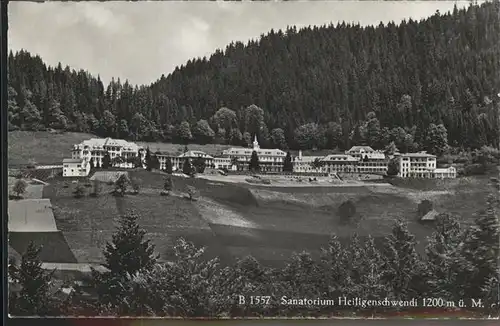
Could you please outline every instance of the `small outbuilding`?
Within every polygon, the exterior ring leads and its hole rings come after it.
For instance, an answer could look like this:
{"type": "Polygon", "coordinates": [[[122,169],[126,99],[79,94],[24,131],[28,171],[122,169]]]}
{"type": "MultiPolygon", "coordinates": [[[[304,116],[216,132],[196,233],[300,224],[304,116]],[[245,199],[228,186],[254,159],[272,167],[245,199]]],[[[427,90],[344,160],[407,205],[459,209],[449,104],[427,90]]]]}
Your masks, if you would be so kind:
{"type": "Polygon", "coordinates": [[[432,222],[436,221],[437,217],[441,214],[440,213],[433,209],[432,209],[423,216],[420,219],[420,221],[424,223],[427,222],[432,222]]]}
{"type": "Polygon", "coordinates": [[[63,177],[84,177],[89,175],[90,171],[90,165],[86,160],[82,159],[72,159],[66,158],[68,159],[63,159],[63,177]]]}

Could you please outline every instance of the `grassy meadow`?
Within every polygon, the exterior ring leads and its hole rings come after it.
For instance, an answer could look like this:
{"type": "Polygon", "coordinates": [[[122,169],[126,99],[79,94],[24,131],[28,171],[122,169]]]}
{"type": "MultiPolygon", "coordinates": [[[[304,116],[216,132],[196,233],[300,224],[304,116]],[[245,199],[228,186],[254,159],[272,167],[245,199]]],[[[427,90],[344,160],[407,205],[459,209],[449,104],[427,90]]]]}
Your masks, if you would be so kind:
{"type": "Polygon", "coordinates": [[[345,240],[355,232],[362,236],[372,235],[377,238],[387,235],[396,219],[404,219],[419,241],[419,249],[423,252],[426,237],[430,235],[431,227],[417,223],[417,205],[423,199],[430,198],[439,212],[450,212],[457,215],[466,223],[472,221],[474,214],[483,207],[488,189],[488,184],[470,178],[468,187],[459,182],[445,190],[426,191],[390,186],[329,187],[277,188],[255,187],[251,185],[228,183],[216,183],[202,179],[173,177],[174,190],[171,196],[160,196],[165,174],[158,172],[150,172],[143,170],[129,170],[129,177],[140,181],[141,187],[139,194],[128,194],[124,197],[116,197],[110,194],[112,187],[104,183],[101,195],[97,198],[87,197],[75,199],[72,192],[76,185],[61,178],[51,179],[51,185],[44,187],[44,197],[51,199],[58,228],[64,233],[69,244],[79,261],[97,263],[103,260],[101,251],[117,226],[117,217],[127,211],[136,211],[140,216],[139,224],[148,232],[147,237],[153,241],[161,258],[167,260],[171,257],[173,240],[182,236],[195,243],[207,247],[207,253],[210,257],[219,256],[223,263],[233,262],[235,258],[251,254],[267,265],[279,265],[294,252],[308,250],[314,255],[319,254],[319,248],[325,245],[332,233],[345,240]],[[349,199],[355,203],[358,221],[349,225],[341,224],[337,210],[339,205],[349,199]],[[198,201],[189,201],[183,197],[189,184],[197,188],[199,195],[198,201]]]}
{"type": "Polygon", "coordinates": [[[62,164],[62,158],[71,157],[71,149],[73,145],[81,142],[84,140],[97,137],[90,134],[67,132],[61,134],[57,134],[41,131],[37,132],[27,131],[12,131],[8,133],[8,156],[9,166],[24,166],[31,161],[41,164],[62,164]]]}
{"type": "MultiPolygon", "coordinates": [[[[488,180],[490,176],[460,178],[452,180],[394,180],[390,186],[367,184],[363,186],[325,187],[306,186],[298,188],[265,186],[210,181],[205,179],[173,177],[174,189],[172,196],[160,196],[164,181],[165,174],[138,169],[127,171],[129,177],[139,181],[141,188],[139,194],[128,194],[124,197],[116,197],[110,194],[113,187],[102,181],[102,194],[96,198],[88,196],[92,188],[86,188],[87,196],[77,199],[72,195],[76,184],[59,177],[49,180],[50,185],[43,188],[43,197],[51,199],[58,228],[63,232],[78,261],[96,263],[103,262],[101,251],[116,229],[118,216],[131,209],[140,215],[140,225],[145,228],[163,259],[169,259],[172,253],[172,245],[177,237],[182,236],[199,245],[207,246],[209,256],[218,256],[225,262],[250,254],[267,264],[278,264],[289,257],[292,252],[306,250],[316,254],[321,246],[325,246],[332,233],[346,239],[355,232],[362,236],[370,235],[379,237],[387,235],[396,219],[406,220],[419,241],[419,249],[424,249],[426,237],[431,234],[431,228],[417,222],[417,206],[422,199],[431,199],[437,212],[449,212],[459,217],[463,223],[471,223],[476,212],[483,208],[487,195],[491,190],[488,180]],[[350,225],[342,224],[337,212],[339,205],[350,198],[355,204],[358,221],[350,225]],[[188,185],[194,186],[200,193],[197,201],[185,200],[184,194],[188,185]]],[[[67,156],[72,145],[93,136],[74,133],[56,134],[15,131],[9,133],[9,164],[26,164],[31,158],[40,163],[55,163],[67,156]]],[[[215,155],[228,146],[210,145],[189,145],[189,149],[202,150],[215,155]]],[[[149,143],[150,149],[174,152],[183,149],[182,145],[149,143]]]]}
{"type": "MultiPolygon", "coordinates": [[[[35,132],[31,131],[10,131],[8,134],[8,148],[9,166],[15,167],[25,165],[32,161],[41,164],[61,164],[63,159],[71,156],[70,151],[73,145],[91,138],[100,138],[92,134],[68,132],[60,133],[61,134],[42,131],[35,132]]],[[[137,142],[137,144],[149,147],[153,152],[158,150],[173,153],[182,153],[185,145],[158,142],[158,143],[137,142]]],[[[187,146],[191,150],[200,150],[212,155],[220,154],[225,149],[231,146],[225,145],[209,144],[205,145],[191,144],[187,146]]]]}

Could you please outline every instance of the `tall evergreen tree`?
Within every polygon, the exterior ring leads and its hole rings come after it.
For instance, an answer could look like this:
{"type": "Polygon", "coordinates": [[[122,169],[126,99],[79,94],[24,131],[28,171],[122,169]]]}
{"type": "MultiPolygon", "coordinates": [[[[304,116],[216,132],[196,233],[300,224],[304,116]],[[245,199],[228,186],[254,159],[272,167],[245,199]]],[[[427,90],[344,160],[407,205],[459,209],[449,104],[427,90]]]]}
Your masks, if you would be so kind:
{"type": "Polygon", "coordinates": [[[401,221],[397,221],[394,226],[390,235],[386,237],[386,246],[384,249],[384,278],[388,283],[392,285],[393,292],[396,298],[402,300],[410,299],[417,296],[423,281],[421,261],[415,247],[416,245],[415,236],[410,233],[408,229],[407,224],[401,221]]]}
{"type": "Polygon", "coordinates": [[[102,166],[100,166],[104,169],[109,169],[111,166],[111,160],[110,153],[107,151],[106,151],[103,157],[102,162],[102,166]]]}
{"type": "Polygon", "coordinates": [[[106,261],[104,265],[112,274],[116,275],[133,274],[138,271],[150,269],[156,262],[159,256],[155,252],[155,247],[150,240],[145,239],[146,231],[138,225],[139,216],[133,212],[129,212],[120,218],[120,225],[118,229],[112,237],[112,241],[107,243],[103,253],[106,261]]]}
{"type": "Polygon", "coordinates": [[[187,175],[191,175],[194,171],[193,172],[193,167],[189,159],[185,159],[183,165],[183,170],[182,168],[183,173],[187,175]]]}
{"type": "Polygon", "coordinates": [[[471,287],[468,293],[473,297],[482,297],[484,288],[487,282],[493,277],[497,277],[498,267],[498,257],[500,253],[499,244],[500,232],[499,225],[498,200],[494,195],[490,195],[487,200],[486,209],[478,214],[465,242],[463,254],[472,264],[469,271],[473,281],[469,283],[471,287]]]}
{"type": "Polygon", "coordinates": [[[293,167],[292,158],[290,152],[287,152],[286,156],[284,160],[283,169],[284,172],[293,172],[293,167]]]}
{"type": "Polygon", "coordinates": [[[173,167],[171,159],[168,157],[167,156],[165,163],[165,172],[169,174],[172,174],[173,170],[173,167]]]}
{"type": "Polygon", "coordinates": [[[147,171],[151,171],[154,167],[153,166],[154,164],[151,152],[148,145],[146,150],[145,159],[146,169],[147,171]]]}
{"type": "Polygon", "coordinates": [[[199,130],[210,133],[205,122],[200,130],[195,122],[205,120],[213,131],[218,130],[214,142],[236,144],[240,131],[247,146],[253,140],[247,136],[256,134],[264,147],[277,140],[273,130],[283,129],[286,143],[290,148],[345,148],[352,144],[368,144],[381,148],[389,143],[382,130],[406,130],[405,138],[391,139],[401,151],[413,151],[422,148],[440,155],[445,145],[443,135],[445,129],[450,146],[476,149],[486,144],[498,147],[500,136],[498,115],[500,80],[496,58],[500,56],[499,16],[497,0],[443,14],[438,13],[420,21],[404,21],[397,25],[393,23],[362,27],[354,24],[343,24],[303,28],[298,31],[293,27],[278,32],[272,31],[249,44],[231,43],[208,58],[190,60],[174,73],[160,78],[150,85],[138,87],[113,79],[106,87],[100,79],[84,71],[73,71],[68,67],[48,67],[41,58],[23,50],[9,55],[8,66],[9,100],[8,113],[9,129],[37,130],[44,127],[58,127],[71,131],[90,132],[102,137],[110,135],[133,140],[191,142],[194,134],[196,142],[206,142],[199,130]],[[239,73],[220,76],[221,62],[238,62],[239,73]],[[373,111],[377,119],[361,120],[373,111]],[[428,127],[432,122],[436,127],[429,133],[428,127]],[[314,123],[319,133],[312,131],[314,123]],[[345,46],[359,43],[364,46],[345,46]],[[414,126],[418,132],[409,132],[414,126]],[[218,83],[206,83],[209,79],[218,83]]]}
{"type": "Polygon", "coordinates": [[[465,233],[457,219],[449,214],[442,214],[437,217],[434,227],[434,231],[428,242],[426,249],[427,261],[426,275],[428,295],[445,298],[449,298],[449,300],[459,300],[465,298],[467,279],[468,272],[464,267],[468,265],[462,254],[462,249],[464,245],[465,233]]]}
{"type": "Polygon", "coordinates": [[[14,264],[9,266],[9,276],[15,284],[19,285],[21,289],[18,293],[13,292],[9,293],[9,312],[15,316],[45,316],[56,313],[52,294],[50,292],[50,285],[53,278],[53,271],[47,271],[42,268],[42,263],[39,257],[42,248],[37,246],[31,241],[22,257],[22,261],[19,267],[14,264]]]}
{"type": "Polygon", "coordinates": [[[260,170],[260,164],[257,152],[255,151],[253,151],[250,159],[249,166],[249,170],[253,172],[259,172],[260,170]]]}

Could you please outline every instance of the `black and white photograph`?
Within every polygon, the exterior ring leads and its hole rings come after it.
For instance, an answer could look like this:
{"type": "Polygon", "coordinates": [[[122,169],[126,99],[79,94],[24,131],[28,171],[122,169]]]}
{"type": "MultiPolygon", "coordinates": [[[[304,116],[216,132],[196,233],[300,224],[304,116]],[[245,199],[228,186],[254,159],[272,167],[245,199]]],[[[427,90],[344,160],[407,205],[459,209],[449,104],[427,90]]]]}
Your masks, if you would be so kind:
{"type": "Polygon", "coordinates": [[[8,311],[10,317],[143,317],[220,319],[283,318],[361,318],[499,318],[500,309],[500,0],[480,1],[48,1],[44,2],[12,1],[8,3],[7,59],[8,189],[8,311]]]}

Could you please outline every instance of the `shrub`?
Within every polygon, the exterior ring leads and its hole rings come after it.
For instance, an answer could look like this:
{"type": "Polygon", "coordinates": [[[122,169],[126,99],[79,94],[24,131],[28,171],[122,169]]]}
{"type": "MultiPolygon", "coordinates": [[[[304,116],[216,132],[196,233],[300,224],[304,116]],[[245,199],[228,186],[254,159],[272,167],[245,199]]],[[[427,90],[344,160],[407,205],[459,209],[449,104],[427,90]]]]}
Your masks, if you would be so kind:
{"type": "Polygon", "coordinates": [[[130,182],[130,181],[125,173],[119,176],[115,183],[115,187],[114,194],[117,195],[124,196],[126,192],[128,185],[130,182]]]}
{"type": "Polygon", "coordinates": [[[90,194],[90,196],[94,197],[98,197],[101,191],[101,185],[99,181],[95,180],[93,183],[93,190],[90,194]]]}
{"type": "Polygon", "coordinates": [[[131,185],[134,192],[134,194],[138,194],[141,187],[140,182],[138,179],[134,178],[132,178],[131,181],[131,185]]]}
{"type": "Polygon", "coordinates": [[[418,216],[421,217],[425,216],[425,214],[426,214],[433,209],[433,203],[429,200],[426,199],[421,201],[418,206],[418,216]]]}
{"type": "Polygon", "coordinates": [[[73,193],[75,198],[82,198],[85,194],[85,188],[79,183],[78,183],[75,188],[74,192],[73,193]]]}
{"type": "Polygon", "coordinates": [[[15,182],[15,183],[12,190],[17,196],[19,198],[25,193],[27,188],[27,184],[24,180],[20,179],[15,182]]]}
{"type": "Polygon", "coordinates": [[[163,196],[168,195],[169,195],[170,191],[172,191],[173,187],[173,182],[171,177],[167,177],[169,178],[165,178],[164,184],[162,192],[163,194],[164,192],[163,196]]]}
{"type": "Polygon", "coordinates": [[[197,199],[198,193],[195,187],[189,185],[185,188],[187,188],[187,194],[189,199],[193,201],[197,199]]]}

